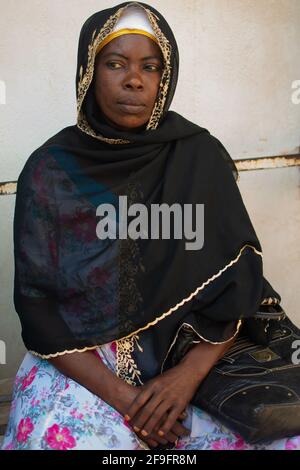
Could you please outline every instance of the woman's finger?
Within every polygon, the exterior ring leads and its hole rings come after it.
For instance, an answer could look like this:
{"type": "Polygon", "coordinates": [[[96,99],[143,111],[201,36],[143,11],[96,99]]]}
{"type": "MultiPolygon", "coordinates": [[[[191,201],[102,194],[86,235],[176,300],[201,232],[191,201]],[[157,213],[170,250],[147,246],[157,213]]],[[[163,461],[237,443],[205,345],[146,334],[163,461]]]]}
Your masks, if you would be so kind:
{"type": "Polygon", "coordinates": [[[124,417],[126,421],[130,421],[135,417],[138,412],[147,402],[151,397],[153,394],[152,388],[148,387],[149,388],[145,388],[139,393],[131,404],[126,413],[124,417]]]}
{"type": "Polygon", "coordinates": [[[160,428],[158,432],[158,435],[162,437],[166,435],[173,427],[176,422],[179,415],[180,414],[178,409],[174,408],[168,413],[168,414],[167,418],[163,425],[160,428]]]}
{"type": "Polygon", "coordinates": [[[141,431],[142,435],[146,436],[152,433],[155,427],[160,423],[161,423],[164,417],[168,411],[170,404],[165,401],[162,401],[152,412],[149,416],[149,418],[145,423],[144,425],[140,427],[139,424],[139,420],[137,420],[137,426],[141,428],[141,431]]]}
{"type": "Polygon", "coordinates": [[[156,440],[148,439],[147,441],[143,441],[150,447],[154,447],[155,448],[159,445],[158,442],[154,441],[156,440]]]}
{"type": "Polygon", "coordinates": [[[178,420],[183,420],[187,417],[187,413],[188,412],[184,411],[179,415],[178,420]]]}
{"type": "MultiPolygon", "coordinates": [[[[151,433],[150,435],[146,437],[142,435],[141,434],[139,431],[135,431],[135,432],[139,438],[140,439],[148,444],[150,444],[150,440],[152,442],[156,442],[157,445],[164,445],[168,443],[168,441],[166,437],[162,437],[160,436],[155,432],[151,433]]],[[[163,424],[163,421],[160,423],[163,424]]]]}
{"type": "Polygon", "coordinates": [[[183,424],[178,421],[176,421],[173,426],[171,430],[171,431],[179,437],[184,436],[186,436],[190,434],[190,430],[183,425],[183,424]]]}
{"type": "Polygon", "coordinates": [[[141,431],[144,436],[146,436],[151,433],[153,429],[155,424],[157,424],[161,421],[165,411],[160,412],[161,398],[157,395],[154,394],[151,398],[135,415],[130,421],[130,424],[136,432],[141,431]],[[152,424],[154,422],[153,426],[147,428],[146,425],[150,420],[152,424]]]}
{"type": "Polygon", "coordinates": [[[169,431],[165,436],[166,438],[169,442],[174,443],[178,440],[178,436],[171,431],[169,431]]]}
{"type": "Polygon", "coordinates": [[[166,437],[162,437],[157,435],[156,433],[152,433],[147,437],[142,436],[140,433],[137,433],[138,436],[140,440],[142,440],[147,443],[151,441],[155,442],[158,444],[164,445],[168,443],[169,442],[166,437]]]}
{"type": "Polygon", "coordinates": [[[150,439],[154,440],[160,444],[164,445],[168,443],[169,442],[167,438],[165,436],[163,437],[156,435],[158,434],[154,432],[149,435],[150,439]]]}
{"type": "MultiPolygon", "coordinates": [[[[175,443],[178,439],[178,437],[172,430],[164,436],[170,444],[171,443],[175,443]]],[[[167,417],[167,413],[166,413],[163,418],[157,426],[155,427],[153,432],[154,436],[160,439],[162,438],[158,435],[158,431],[165,421],[167,417]]]]}
{"type": "MultiPolygon", "coordinates": [[[[174,425],[172,429],[164,436],[170,442],[175,443],[178,439],[178,438],[182,436],[189,435],[191,431],[184,426],[177,420],[174,425]]],[[[168,414],[166,412],[159,424],[155,427],[153,432],[155,436],[159,437],[158,432],[163,425],[167,418],[168,414]]],[[[187,413],[183,412],[180,416],[184,413],[187,415],[187,413]]]]}

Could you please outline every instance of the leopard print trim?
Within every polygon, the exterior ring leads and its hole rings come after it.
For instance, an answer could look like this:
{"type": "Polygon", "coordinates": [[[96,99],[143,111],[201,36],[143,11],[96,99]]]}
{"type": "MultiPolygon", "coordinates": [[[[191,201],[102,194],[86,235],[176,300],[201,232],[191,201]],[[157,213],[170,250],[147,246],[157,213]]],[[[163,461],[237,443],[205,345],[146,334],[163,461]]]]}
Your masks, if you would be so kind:
{"type": "Polygon", "coordinates": [[[275,305],[280,303],[279,299],[274,297],[267,297],[266,299],[265,297],[261,303],[261,305],[272,305],[276,304],[275,305]]]}

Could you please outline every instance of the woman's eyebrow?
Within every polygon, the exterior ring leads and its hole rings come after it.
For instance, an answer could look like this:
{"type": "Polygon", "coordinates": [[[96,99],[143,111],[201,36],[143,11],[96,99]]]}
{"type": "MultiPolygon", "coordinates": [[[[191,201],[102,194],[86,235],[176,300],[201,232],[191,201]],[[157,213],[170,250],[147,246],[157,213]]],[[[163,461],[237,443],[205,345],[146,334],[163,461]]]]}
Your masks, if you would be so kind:
{"type": "MultiPolygon", "coordinates": [[[[114,55],[122,58],[126,60],[128,60],[130,59],[122,54],[115,52],[109,52],[105,54],[104,53],[103,58],[105,58],[109,56],[114,55]]],[[[161,57],[154,55],[150,56],[147,56],[140,59],[142,61],[146,60],[155,59],[161,61],[162,61],[161,57]]]]}

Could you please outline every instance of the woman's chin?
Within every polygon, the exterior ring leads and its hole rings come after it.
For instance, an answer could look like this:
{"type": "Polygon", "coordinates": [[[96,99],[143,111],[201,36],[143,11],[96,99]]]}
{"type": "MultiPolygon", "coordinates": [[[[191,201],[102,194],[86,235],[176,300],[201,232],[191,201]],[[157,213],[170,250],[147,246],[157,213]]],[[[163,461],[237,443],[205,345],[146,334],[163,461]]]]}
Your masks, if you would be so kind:
{"type": "Polygon", "coordinates": [[[136,119],[136,116],[128,116],[121,120],[118,120],[118,122],[111,122],[112,125],[117,129],[122,131],[131,132],[135,132],[144,129],[148,121],[149,120],[146,120],[136,119]]]}

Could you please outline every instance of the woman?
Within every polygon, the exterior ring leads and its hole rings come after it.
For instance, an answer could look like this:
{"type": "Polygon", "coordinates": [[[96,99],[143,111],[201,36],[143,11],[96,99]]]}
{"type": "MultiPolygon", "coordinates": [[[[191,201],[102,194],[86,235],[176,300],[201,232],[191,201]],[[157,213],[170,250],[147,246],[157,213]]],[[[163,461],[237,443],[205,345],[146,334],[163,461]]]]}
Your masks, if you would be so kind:
{"type": "Polygon", "coordinates": [[[237,172],[233,162],[221,143],[206,130],[186,120],[175,112],[168,111],[176,88],[178,69],[178,53],[175,38],[164,18],[153,8],[141,3],[129,2],[95,14],[85,22],[80,35],[76,86],[78,111],[77,125],[66,128],[50,139],[32,154],[19,177],[14,226],[15,260],[15,305],[22,324],[22,336],[28,352],[16,376],[13,401],[3,449],[139,449],[175,446],[179,449],[245,449],[256,448],[279,449],[300,448],[300,437],[282,439],[262,445],[250,446],[203,411],[190,404],[193,395],[212,367],[233,343],[244,318],[253,316],[261,304],[279,304],[280,297],[263,277],[261,248],[235,182],[237,172]],[[103,203],[120,210],[119,196],[127,197],[128,208],[140,202],[148,209],[155,204],[205,204],[205,240],[201,249],[187,249],[184,237],[151,237],[143,231],[140,237],[124,236],[123,220],[114,214],[108,221],[110,234],[115,223],[120,237],[102,237],[99,231],[99,208],[103,203]],[[167,365],[178,330],[184,323],[198,333],[199,341],[174,368],[167,365]]]}

